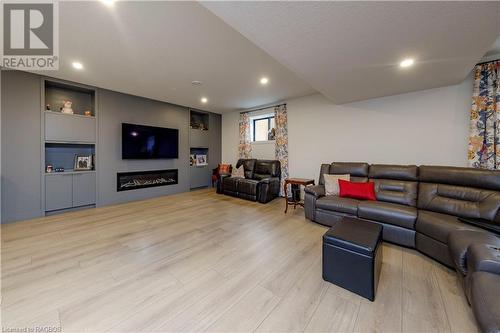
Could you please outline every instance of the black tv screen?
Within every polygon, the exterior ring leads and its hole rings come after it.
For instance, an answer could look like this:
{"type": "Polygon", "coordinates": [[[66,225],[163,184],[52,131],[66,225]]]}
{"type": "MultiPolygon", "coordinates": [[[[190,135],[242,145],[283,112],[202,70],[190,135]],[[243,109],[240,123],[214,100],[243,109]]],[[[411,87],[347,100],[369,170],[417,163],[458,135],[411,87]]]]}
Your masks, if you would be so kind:
{"type": "Polygon", "coordinates": [[[165,128],[122,123],[122,159],[173,159],[178,158],[178,129],[165,128]]]}

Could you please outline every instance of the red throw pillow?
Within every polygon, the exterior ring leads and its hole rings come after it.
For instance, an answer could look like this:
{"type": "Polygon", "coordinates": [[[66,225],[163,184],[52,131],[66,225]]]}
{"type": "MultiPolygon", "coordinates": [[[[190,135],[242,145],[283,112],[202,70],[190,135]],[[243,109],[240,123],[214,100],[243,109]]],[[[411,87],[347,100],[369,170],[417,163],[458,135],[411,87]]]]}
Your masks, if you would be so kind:
{"type": "Polygon", "coordinates": [[[339,197],[345,197],[366,200],[370,200],[375,201],[376,199],[374,184],[373,182],[360,183],[356,182],[347,181],[339,179],[339,197]]]}

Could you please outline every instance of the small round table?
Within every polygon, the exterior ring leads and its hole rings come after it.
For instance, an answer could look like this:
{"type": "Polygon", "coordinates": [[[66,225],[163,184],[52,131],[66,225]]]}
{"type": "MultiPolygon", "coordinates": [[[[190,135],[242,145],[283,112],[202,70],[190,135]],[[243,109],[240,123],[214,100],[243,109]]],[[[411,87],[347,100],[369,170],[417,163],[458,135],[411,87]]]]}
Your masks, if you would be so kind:
{"type": "Polygon", "coordinates": [[[293,189],[298,190],[300,189],[300,186],[315,185],[315,181],[313,179],[295,178],[287,178],[284,182],[284,192],[286,205],[285,212],[286,214],[289,205],[293,205],[295,210],[296,206],[299,206],[303,207],[304,203],[297,199],[293,194],[293,190],[292,191],[292,199],[290,200],[288,196],[288,185],[290,184],[292,188],[293,189]]]}

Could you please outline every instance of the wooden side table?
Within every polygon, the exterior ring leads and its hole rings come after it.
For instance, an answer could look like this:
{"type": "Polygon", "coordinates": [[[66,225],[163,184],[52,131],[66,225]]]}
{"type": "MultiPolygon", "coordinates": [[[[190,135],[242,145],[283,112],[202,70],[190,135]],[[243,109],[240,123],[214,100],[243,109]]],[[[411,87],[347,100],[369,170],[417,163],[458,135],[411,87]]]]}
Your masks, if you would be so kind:
{"type": "Polygon", "coordinates": [[[289,200],[288,193],[288,185],[290,184],[292,188],[299,189],[300,189],[300,186],[315,185],[315,181],[313,179],[293,178],[287,178],[284,182],[284,192],[286,205],[285,212],[286,214],[289,205],[293,205],[295,210],[296,206],[298,206],[304,207],[304,203],[294,197],[292,192],[292,200],[289,200]]]}

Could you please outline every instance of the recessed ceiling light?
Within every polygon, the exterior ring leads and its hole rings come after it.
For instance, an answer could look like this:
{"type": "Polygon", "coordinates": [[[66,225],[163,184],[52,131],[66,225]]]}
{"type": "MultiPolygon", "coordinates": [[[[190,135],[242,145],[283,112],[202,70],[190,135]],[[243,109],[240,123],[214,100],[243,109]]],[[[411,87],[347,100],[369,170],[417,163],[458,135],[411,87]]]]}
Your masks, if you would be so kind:
{"type": "Polygon", "coordinates": [[[207,104],[208,100],[206,97],[202,97],[201,100],[201,102],[205,104],[206,102],[207,104]]]}
{"type": "Polygon", "coordinates": [[[72,64],[73,68],[77,69],[78,70],[82,70],[83,68],[83,64],[79,62],[73,62],[72,64]]]}
{"type": "Polygon", "coordinates": [[[260,79],[260,83],[263,85],[264,85],[268,84],[269,80],[267,77],[263,77],[260,79]]]}
{"type": "Polygon", "coordinates": [[[411,66],[414,65],[414,61],[415,63],[414,59],[410,58],[407,58],[400,62],[400,67],[404,68],[411,67],[411,66]]]}
{"type": "Polygon", "coordinates": [[[115,1],[116,0],[101,0],[103,4],[104,4],[109,7],[112,7],[114,5],[115,1]]]}
{"type": "Polygon", "coordinates": [[[202,85],[202,82],[200,81],[195,80],[195,81],[190,82],[192,83],[192,85],[198,86],[202,85]]]}

